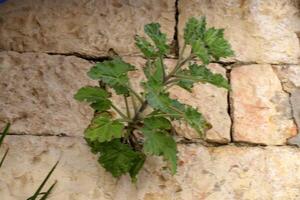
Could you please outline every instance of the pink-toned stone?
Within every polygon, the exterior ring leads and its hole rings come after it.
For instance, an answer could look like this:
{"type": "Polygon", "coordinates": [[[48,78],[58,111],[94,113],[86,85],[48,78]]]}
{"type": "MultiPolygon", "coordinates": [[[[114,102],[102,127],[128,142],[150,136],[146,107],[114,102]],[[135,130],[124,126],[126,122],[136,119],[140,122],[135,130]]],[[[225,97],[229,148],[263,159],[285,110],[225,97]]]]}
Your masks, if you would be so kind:
{"type": "Polygon", "coordinates": [[[247,65],[233,68],[231,72],[231,78],[232,94],[231,94],[233,114],[233,137],[234,141],[254,143],[273,145],[279,145],[286,144],[286,140],[296,134],[297,128],[293,121],[288,94],[283,91],[281,84],[278,78],[270,65],[247,65]]]}
{"type": "Polygon", "coordinates": [[[12,122],[10,132],[14,133],[37,134],[55,134],[82,135],[84,130],[89,123],[93,115],[92,109],[84,103],[80,103],[73,99],[73,96],[81,86],[96,84],[96,82],[89,79],[86,75],[86,73],[92,64],[85,60],[72,56],[66,56],[50,55],[39,53],[24,53],[22,54],[14,52],[0,52],[0,126],[7,122],[12,122]]]}
{"type": "Polygon", "coordinates": [[[126,1],[122,0],[95,0],[91,1],[81,0],[69,0],[63,1],[51,0],[47,1],[29,0],[10,0],[0,5],[0,49],[26,52],[30,51],[39,52],[66,53],[68,54],[77,53],[89,56],[107,56],[114,51],[122,55],[129,55],[140,53],[135,46],[134,41],[135,34],[143,35],[144,31],[143,28],[145,24],[153,22],[160,22],[162,29],[167,35],[170,44],[174,36],[175,18],[175,0],[149,0],[145,1],[141,0],[126,1]]]}

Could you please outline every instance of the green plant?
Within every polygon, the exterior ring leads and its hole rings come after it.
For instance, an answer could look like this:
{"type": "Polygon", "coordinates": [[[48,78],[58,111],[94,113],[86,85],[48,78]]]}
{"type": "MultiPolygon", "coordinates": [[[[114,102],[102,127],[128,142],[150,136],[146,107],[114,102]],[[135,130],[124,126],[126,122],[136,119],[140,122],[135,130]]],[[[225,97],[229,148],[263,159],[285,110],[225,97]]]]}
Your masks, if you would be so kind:
{"type": "Polygon", "coordinates": [[[116,178],[128,172],[135,182],[136,176],[143,165],[147,155],[163,156],[169,163],[172,174],[176,173],[177,166],[176,143],[172,136],[173,130],[171,122],[175,120],[184,120],[203,137],[205,132],[210,126],[198,110],[169,97],[168,88],[177,85],[191,92],[192,85],[198,82],[211,84],[228,89],[229,85],[227,81],[222,75],[213,73],[206,67],[211,61],[234,55],[230,45],[224,38],[223,29],[207,28],[205,17],[200,19],[192,18],[188,20],[184,30],[184,43],[176,65],[170,73],[166,73],[166,67],[163,60],[170,48],[167,42],[166,34],[161,33],[159,23],[152,23],[145,25],[144,29],[150,41],[143,37],[136,36],[136,45],[147,59],[143,70],[147,80],[141,83],[144,89],[143,93],[138,93],[131,87],[127,72],[137,70],[134,66],[117,57],[103,62],[96,63],[87,74],[92,79],[100,81],[99,87],[86,86],[80,89],[74,96],[75,100],[88,102],[95,111],[95,115],[90,125],[85,131],[85,138],[93,153],[99,154],[99,163],[116,178]],[[126,106],[126,114],[110,101],[111,88],[118,95],[123,96],[126,106]],[[109,110],[116,110],[120,117],[113,117],[109,110]],[[189,55],[184,57],[186,46],[190,46],[189,55]],[[203,63],[199,66],[193,59],[198,58],[203,63]],[[130,112],[129,98],[135,111],[130,112]],[[152,108],[152,112],[144,112],[148,106],[152,108]]]}

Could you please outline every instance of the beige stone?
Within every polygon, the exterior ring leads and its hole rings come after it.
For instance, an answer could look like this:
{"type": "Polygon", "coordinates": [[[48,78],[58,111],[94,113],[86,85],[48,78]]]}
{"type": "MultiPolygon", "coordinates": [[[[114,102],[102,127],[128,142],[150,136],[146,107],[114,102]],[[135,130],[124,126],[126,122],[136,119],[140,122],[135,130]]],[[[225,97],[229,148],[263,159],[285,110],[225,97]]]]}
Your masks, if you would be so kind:
{"type": "Polygon", "coordinates": [[[167,33],[169,43],[173,39],[175,23],[175,0],[148,0],[150,1],[136,0],[125,1],[119,0],[97,0],[91,1],[79,0],[57,1],[48,1],[26,0],[21,1],[15,0],[10,0],[0,5],[0,39],[0,49],[19,51],[33,51],[44,52],[65,53],[69,54],[76,53],[89,56],[105,56],[109,55],[109,51],[114,51],[121,55],[136,54],[138,52],[134,44],[134,36],[137,34],[142,34],[144,25],[151,22],[158,22],[162,25],[162,30],[167,33]]]}
{"type": "Polygon", "coordinates": [[[243,0],[219,0],[215,1],[205,0],[179,0],[179,20],[178,31],[181,47],[183,43],[183,31],[185,23],[191,16],[199,17],[200,16],[207,16],[208,26],[213,26],[225,29],[225,36],[230,42],[235,52],[235,56],[232,60],[247,62],[270,63],[299,63],[300,50],[299,45],[299,40],[296,33],[300,34],[300,25],[299,4],[297,0],[251,0],[247,1],[243,0]]]}
{"type": "Polygon", "coordinates": [[[233,118],[233,137],[234,141],[275,145],[281,145],[286,143],[286,139],[295,135],[297,128],[293,121],[291,111],[288,94],[283,91],[279,80],[272,68],[271,65],[244,65],[246,66],[235,67],[231,72],[231,80],[232,92],[231,96],[232,100],[233,118]]]}
{"type": "Polygon", "coordinates": [[[282,83],[283,89],[287,92],[291,93],[295,89],[300,87],[300,65],[274,65],[273,68],[278,76],[278,77],[282,83]]]}
{"type": "Polygon", "coordinates": [[[293,137],[288,140],[289,144],[298,145],[296,146],[300,147],[300,88],[297,89],[292,91],[290,101],[291,103],[293,112],[293,116],[298,129],[298,133],[297,135],[293,137]]]}
{"type": "MultiPolygon", "coordinates": [[[[200,83],[195,85],[191,94],[185,90],[178,87],[172,87],[170,90],[170,96],[175,99],[177,99],[181,102],[194,107],[197,108],[212,125],[212,129],[208,130],[206,134],[206,139],[213,142],[224,143],[228,143],[230,140],[230,133],[231,121],[227,109],[228,105],[227,100],[227,92],[225,89],[219,88],[209,84],[202,84],[200,83]]],[[[141,69],[145,62],[145,60],[141,58],[126,57],[125,60],[135,65],[139,69],[136,71],[130,72],[131,82],[132,86],[140,92],[144,91],[143,90],[139,83],[145,79],[145,78],[141,69]]],[[[184,122],[180,121],[174,123],[175,128],[179,135],[189,139],[195,139],[199,138],[199,134],[195,130],[190,127],[184,122]]],[[[211,64],[209,68],[215,73],[219,73],[226,77],[226,72],[224,68],[217,64],[211,64]]],[[[123,99],[124,98],[120,97],[114,96],[114,102],[124,110],[125,110],[125,104],[122,103],[123,99]]],[[[175,65],[177,60],[167,59],[165,62],[169,72],[175,65]]]]}
{"type": "Polygon", "coordinates": [[[82,139],[69,137],[12,136],[8,136],[0,154],[1,155],[7,147],[11,148],[0,172],[0,195],[3,200],[23,200],[30,196],[39,185],[48,171],[59,158],[60,162],[49,181],[47,188],[54,180],[58,181],[49,200],[160,200],[197,200],[201,199],[210,200],[222,199],[227,200],[283,200],[293,200],[298,198],[300,194],[300,163],[299,159],[300,153],[298,149],[290,147],[237,147],[229,145],[218,147],[206,147],[199,145],[179,145],[179,168],[177,173],[173,178],[167,170],[162,170],[167,165],[162,160],[154,157],[148,158],[143,169],[140,173],[136,184],[132,184],[128,176],[124,176],[116,180],[98,164],[96,158],[89,150],[82,139]]]}
{"type": "Polygon", "coordinates": [[[11,122],[12,126],[10,130],[13,133],[40,134],[56,134],[81,135],[88,124],[94,112],[86,105],[73,100],[73,96],[80,87],[90,84],[95,84],[95,81],[90,81],[86,75],[86,73],[91,65],[88,61],[72,56],[62,56],[50,55],[39,53],[26,53],[22,54],[14,52],[0,52],[0,126],[4,126],[4,122],[11,122]]]}

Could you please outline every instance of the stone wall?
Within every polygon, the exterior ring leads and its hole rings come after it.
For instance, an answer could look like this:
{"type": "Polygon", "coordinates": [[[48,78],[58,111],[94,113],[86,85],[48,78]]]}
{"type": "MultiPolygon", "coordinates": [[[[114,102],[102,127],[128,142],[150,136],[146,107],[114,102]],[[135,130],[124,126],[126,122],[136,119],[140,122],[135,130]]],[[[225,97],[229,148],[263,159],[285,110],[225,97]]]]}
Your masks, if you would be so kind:
{"type": "MultiPolygon", "coordinates": [[[[50,181],[59,180],[49,200],[224,200],[290,200],[300,199],[300,151],[297,147],[300,143],[300,139],[297,134],[300,124],[300,0],[116,0],[44,0],[8,0],[0,5],[0,129],[8,121],[12,123],[10,134],[6,139],[0,155],[9,147],[9,154],[0,172],[0,200],[23,200],[33,193],[49,170],[59,158],[60,162],[50,181]],[[201,141],[192,129],[182,123],[175,124],[179,140],[179,170],[175,176],[171,176],[167,170],[162,170],[167,163],[156,157],[149,158],[139,176],[137,184],[132,184],[126,175],[117,181],[98,164],[96,158],[89,150],[83,139],[83,132],[93,115],[92,111],[87,105],[76,102],[72,96],[81,86],[98,84],[86,78],[86,71],[97,61],[102,61],[116,53],[123,56],[126,61],[136,65],[140,69],[145,60],[134,46],[134,34],[143,34],[143,25],[149,22],[159,22],[173,48],[166,62],[169,67],[173,67],[182,44],[183,28],[189,16],[207,16],[208,25],[225,29],[225,35],[232,45],[236,56],[209,65],[213,71],[223,74],[230,82],[232,90],[228,91],[205,84],[195,85],[192,94],[175,87],[170,91],[173,98],[198,108],[212,124],[213,128],[209,130],[205,141],[201,141]],[[187,143],[179,138],[190,139],[187,143]]],[[[139,90],[138,82],[144,78],[139,70],[130,74],[132,83],[139,90]]]]}

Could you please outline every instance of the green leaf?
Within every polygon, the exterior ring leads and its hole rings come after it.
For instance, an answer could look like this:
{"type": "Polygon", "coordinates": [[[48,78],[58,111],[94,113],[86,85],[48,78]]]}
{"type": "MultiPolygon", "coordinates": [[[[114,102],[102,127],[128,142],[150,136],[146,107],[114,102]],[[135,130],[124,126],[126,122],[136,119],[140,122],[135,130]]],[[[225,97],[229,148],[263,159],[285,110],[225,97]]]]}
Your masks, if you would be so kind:
{"type": "Polygon", "coordinates": [[[204,39],[205,44],[208,46],[209,52],[216,60],[219,60],[219,58],[224,57],[224,58],[227,57],[234,55],[234,53],[231,48],[231,46],[228,41],[224,39],[224,31],[225,30],[221,29],[210,28],[205,32],[204,39]]]}
{"type": "Polygon", "coordinates": [[[164,79],[164,66],[162,61],[161,58],[156,58],[154,61],[152,60],[147,61],[146,65],[144,69],[144,73],[148,80],[154,79],[157,83],[163,83],[164,79]]]}
{"type": "Polygon", "coordinates": [[[127,95],[129,94],[128,83],[129,83],[128,72],[131,71],[135,70],[135,67],[125,62],[119,58],[115,58],[115,59],[98,63],[93,67],[92,67],[88,73],[88,76],[93,79],[102,81],[115,90],[117,94],[121,95],[122,94],[127,95]]]}
{"type": "Polygon", "coordinates": [[[199,20],[193,17],[187,21],[187,22],[184,29],[184,35],[185,43],[190,45],[194,43],[194,41],[201,39],[203,39],[206,28],[206,21],[205,17],[203,17],[199,20]]]}
{"type": "Polygon", "coordinates": [[[145,127],[152,129],[161,129],[168,130],[172,128],[172,126],[170,122],[167,118],[161,117],[157,117],[151,116],[153,117],[148,117],[144,119],[144,123],[145,127]]]}
{"type": "Polygon", "coordinates": [[[110,95],[108,92],[103,89],[99,87],[85,86],[87,87],[83,87],[80,89],[78,91],[74,96],[75,99],[79,101],[85,101],[91,103],[91,107],[96,110],[99,111],[105,111],[109,109],[110,109],[112,102],[108,99],[110,95]]]}
{"type": "Polygon", "coordinates": [[[145,24],[144,30],[146,34],[150,37],[156,46],[158,50],[160,55],[163,55],[168,53],[169,51],[169,47],[167,44],[167,39],[166,34],[162,33],[160,30],[160,24],[156,23],[151,23],[146,25],[145,24]]]}
{"type": "Polygon", "coordinates": [[[136,36],[135,39],[136,42],[135,43],[136,45],[147,58],[154,58],[158,55],[157,54],[155,47],[149,42],[144,38],[139,36],[136,36]]]}
{"type": "Polygon", "coordinates": [[[123,132],[124,126],[125,125],[118,120],[112,120],[110,115],[107,113],[103,113],[100,115],[95,117],[92,121],[90,125],[85,131],[85,137],[89,139],[91,141],[97,141],[101,142],[110,141],[115,138],[121,138],[123,132]]]}
{"type": "Polygon", "coordinates": [[[146,128],[143,128],[142,131],[146,137],[143,150],[147,154],[153,155],[162,156],[171,163],[171,170],[172,174],[175,174],[177,169],[177,155],[176,157],[177,149],[175,140],[166,132],[164,131],[157,131],[146,128]]]}
{"type": "Polygon", "coordinates": [[[188,106],[185,111],[184,114],[184,118],[190,126],[196,130],[200,135],[202,138],[204,135],[205,131],[209,126],[204,118],[201,113],[200,113],[195,109],[189,106],[188,106]]]}
{"type": "Polygon", "coordinates": [[[98,161],[101,165],[115,177],[119,177],[124,174],[129,173],[134,181],[136,180],[136,176],[143,165],[145,160],[145,156],[143,153],[135,151],[127,145],[120,142],[120,140],[116,139],[109,142],[105,142],[100,144],[101,148],[100,156],[98,161]]]}
{"type": "Polygon", "coordinates": [[[206,67],[202,65],[193,64],[189,66],[189,70],[184,70],[180,71],[177,75],[181,80],[178,85],[186,89],[185,87],[189,87],[193,83],[201,82],[202,83],[209,83],[214,85],[218,87],[221,87],[229,90],[230,86],[228,82],[221,74],[217,74],[212,72],[206,67]]]}
{"type": "Polygon", "coordinates": [[[208,50],[209,49],[206,49],[204,42],[201,40],[195,40],[192,44],[192,51],[204,64],[208,64],[210,61],[210,56],[208,50]]]}

